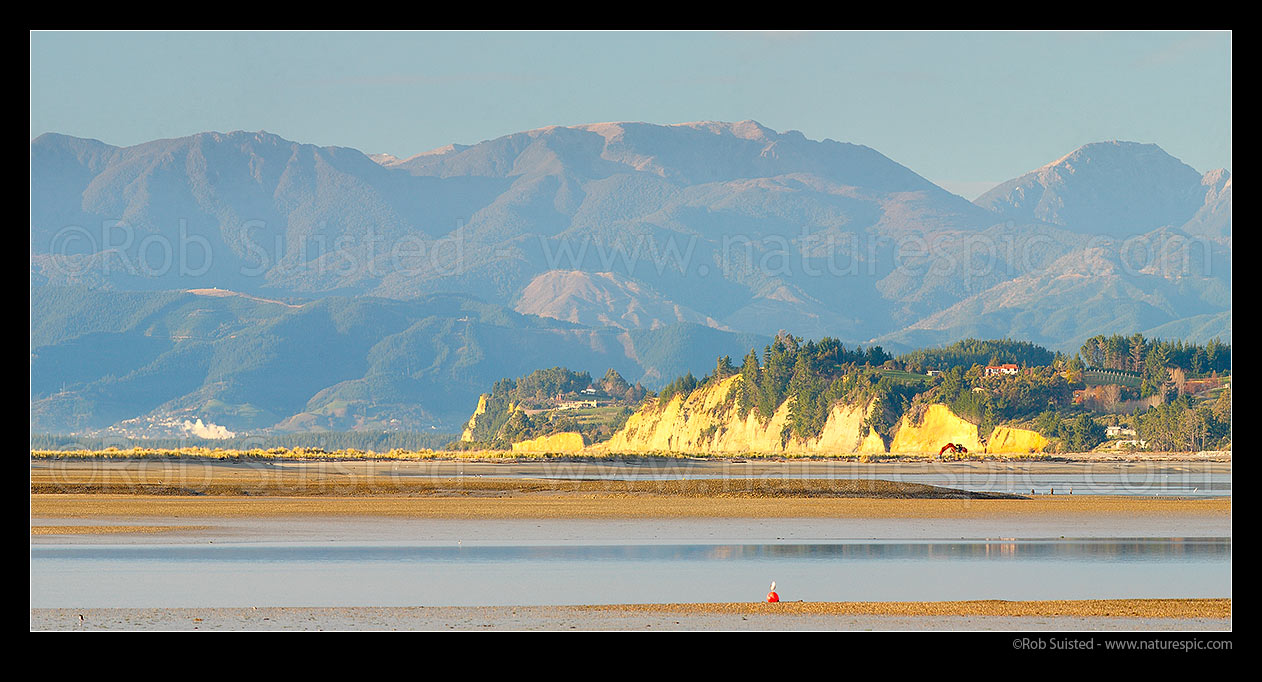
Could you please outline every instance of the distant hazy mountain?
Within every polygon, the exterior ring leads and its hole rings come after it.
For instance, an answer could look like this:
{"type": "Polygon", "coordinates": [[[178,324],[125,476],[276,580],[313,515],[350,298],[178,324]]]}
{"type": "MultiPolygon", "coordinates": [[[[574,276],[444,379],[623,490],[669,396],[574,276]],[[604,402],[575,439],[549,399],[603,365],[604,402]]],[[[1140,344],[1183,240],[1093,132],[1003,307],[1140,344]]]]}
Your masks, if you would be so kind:
{"type": "Polygon", "coordinates": [[[609,272],[593,273],[571,270],[551,270],[536,276],[524,290],[514,307],[518,312],[531,314],[593,326],[612,326],[630,329],[654,329],[679,322],[691,322],[713,327],[720,327],[716,321],[680,305],[660,298],[651,288],[609,272]]]}
{"type": "Polygon", "coordinates": [[[630,333],[611,327],[590,328],[519,313],[456,295],[436,295],[405,301],[365,297],[332,297],[297,303],[251,297],[220,290],[123,293],[48,285],[31,290],[31,429],[57,432],[100,429],[126,421],[131,432],[147,432],[164,422],[200,419],[236,430],[275,428],[282,430],[415,430],[428,428],[457,429],[482,391],[500,378],[561,365],[601,375],[611,366],[631,382],[640,381],[653,388],[683,372],[712,366],[718,354],[737,356],[771,340],[683,323],[630,333]]]}
{"type": "Polygon", "coordinates": [[[1187,233],[1222,239],[1231,239],[1231,174],[1222,168],[1205,174],[1201,183],[1205,190],[1204,202],[1183,228],[1187,233]]]}
{"type": "Polygon", "coordinates": [[[961,337],[1022,339],[1070,352],[1076,348],[1064,339],[1078,339],[1096,329],[1100,335],[1124,328],[1163,338],[1179,338],[1201,342],[1214,338],[1231,339],[1230,249],[1224,244],[1197,241],[1176,229],[1165,229],[1125,240],[1107,237],[1070,250],[1046,266],[1006,280],[913,323],[905,329],[882,339],[890,347],[938,345],[961,337]],[[1143,254],[1143,261],[1135,262],[1136,254],[1143,254]]]}
{"type": "Polygon", "coordinates": [[[437,423],[471,409],[464,401],[501,376],[517,376],[552,363],[600,372],[609,367],[650,384],[689,370],[703,374],[720,352],[738,355],[778,330],[902,350],[975,336],[1024,338],[1055,349],[1074,349],[1089,335],[1140,332],[1200,340],[1231,335],[1231,177],[1225,169],[1201,174],[1150,143],[1094,142],[968,202],[868,147],[777,131],[749,121],[678,124],[611,123],[535,129],[471,145],[450,145],[408,158],[302,144],[267,133],[208,133],[123,147],[53,133],[31,142],[32,424],[102,424],[145,415],[203,412],[246,429],[263,425],[299,429],[437,423]],[[216,329],[213,341],[179,329],[216,329]],[[183,294],[217,288],[245,296],[183,294]]]}
{"type": "Polygon", "coordinates": [[[1080,233],[1123,237],[1146,233],[1156,228],[1183,225],[1206,203],[1207,191],[1215,191],[1212,183],[1202,184],[1202,175],[1153,144],[1113,141],[1088,144],[1053,162],[1013,180],[1003,183],[976,199],[975,203],[1017,223],[1044,223],[1062,226],[1080,233]]]}
{"type": "Polygon", "coordinates": [[[893,267],[890,243],[869,250],[864,243],[929,232],[983,229],[992,216],[867,147],[772,131],[754,122],[667,125],[624,123],[538,129],[468,146],[453,145],[407,159],[292,143],[269,133],[210,133],[122,148],[50,133],[32,142],[32,277],[35,282],[76,283],[127,289],[220,287],[264,295],[370,294],[401,298],[439,292],[460,292],[507,304],[520,299],[539,276],[554,270],[617,274],[624,286],[647,291],[646,307],[679,307],[719,326],[775,332],[769,311],[812,326],[802,333],[826,333],[840,325],[846,336],[867,337],[890,327],[879,306],[851,311],[850,299],[872,300],[876,278],[893,267]],[[859,270],[859,276],[818,276],[829,267],[859,270]]]}

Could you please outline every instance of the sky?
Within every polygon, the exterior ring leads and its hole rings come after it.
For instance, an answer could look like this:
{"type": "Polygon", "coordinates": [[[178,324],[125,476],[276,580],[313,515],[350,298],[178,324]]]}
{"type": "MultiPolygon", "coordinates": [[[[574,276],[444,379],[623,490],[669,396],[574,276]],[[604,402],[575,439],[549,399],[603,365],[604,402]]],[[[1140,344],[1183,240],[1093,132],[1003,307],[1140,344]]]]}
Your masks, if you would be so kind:
{"type": "Polygon", "coordinates": [[[31,139],[51,131],[123,146],[206,131],[265,130],[302,143],[342,146],[405,157],[453,142],[469,144],[537,127],[611,121],[641,121],[664,124],[703,120],[755,120],[775,130],[866,145],[969,200],[995,185],[1057,159],[1085,143],[1114,139],[1153,143],[1200,171],[1231,167],[1231,32],[718,32],[32,32],[30,36],[31,139]]]}

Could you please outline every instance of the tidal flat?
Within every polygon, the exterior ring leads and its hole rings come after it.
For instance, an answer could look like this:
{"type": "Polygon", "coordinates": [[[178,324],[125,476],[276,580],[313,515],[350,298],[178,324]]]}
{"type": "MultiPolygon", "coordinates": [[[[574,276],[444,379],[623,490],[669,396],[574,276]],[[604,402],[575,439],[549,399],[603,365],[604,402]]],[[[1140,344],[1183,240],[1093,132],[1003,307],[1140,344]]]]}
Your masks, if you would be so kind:
{"type": "Polygon", "coordinates": [[[32,629],[868,629],[1059,630],[1230,629],[1230,464],[1217,462],[1151,463],[1141,475],[1132,463],[1093,463],[1089,469],[1055,462],[882,464],[838,467],[831,463],[765,463],[740,473],[743,462],[704,462],[699,466],[621,464],[592,468],[588,463],[350,462],[286,463],[41,460],[31,462],[32,629]],[[1227,491],[1225,495],[1095,494],[1081,492],[1091,475],[1169,486],[1172,473],[1197,489],[1202,479],[1227,491]],[[1013,475],[1054,482],[1058,492],[951,489],[934,483],[1013,475]],[[759,602],[771,579],[787,587],[783,609],[767,612],[759,602]]]}

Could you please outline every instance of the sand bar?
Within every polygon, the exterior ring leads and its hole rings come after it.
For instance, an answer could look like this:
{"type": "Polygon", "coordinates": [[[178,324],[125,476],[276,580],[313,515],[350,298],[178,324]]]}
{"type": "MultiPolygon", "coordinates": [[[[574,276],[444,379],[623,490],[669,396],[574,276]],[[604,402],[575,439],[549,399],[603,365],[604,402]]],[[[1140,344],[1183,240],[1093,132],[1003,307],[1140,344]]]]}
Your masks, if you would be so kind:
{"type": "Polygon", "coordinates": [[[1137,600],[917,602],[862,602],[679,604],[579,606],[424,607],[306,607],[123,609],[31,609],[32,630],[509,630],[863,630],[1068,631],[1072,630],[1121,631],[1189,630],[1226,631],[1231,630],[1231,599],[1137,600]]]}
{"type": "Polygon", "coordinates": [[[474,497],[413,498],[409,497],[215,497],[207,496],[84,494],[37,494],[31,496],[31,517],[50,519],[115,518],[125,519],[210,517],[221,518],[372,516],[389,518],[480,519],[810,518],[893,519],[899,518],[1030,519],[1052,515],[1062,518],[1110,516],[1122,518],[1151,518],[1200,517],[1229,521],[1232,508],[1230,499],[1161,499],[1091,496],[1046,497],[1024,500],[899,500],[839,498],[687,498],[647,495],[546,495],[496,498],[474,497]]]}
{"type": "MultiPolygon", "coordinates": [[[[803,463],[704,463],[725,477],[708,481],[602,479],[582,463],[479,464],[440,462],[414,466],[377,462],[208,463],[116,460],[107,462],[42,461],[31,463],[32,544],[90,542],[108,533],[110,543],[260,541],[557,543],[764,540],[792,542],[836,538],[1115,537],[1229,536],[1232,499],[1044,494],[1014,499],[970,499],[926,490],[927,486],[856,484],[818,477],[846,475],[846,470],[803,463]]],[[[31,609],[31,629],[471,630],[1230,630],[1230,600],[1165,599],[1052,602],[933,602],[631,605],[540,607],[328,607],[101,609],[31,609]]],[[[982,472],[1071,470],[1078,465],[1059,463],[953,463],[951,471],[982,472]]],[[[1230,464],[1102,464],[1108,472],[1135,465],[1166,474],[1212,466],[1229,476],[1230,464]]],[[[940,464],[894,465],[894,471],[937,470],[940,464]]],[[[695,474],[696,468],[666,470],[666,475],[695,474]]]]}
{"type": "Polygon", "coordinates": [[[67,525],[33,524],[30,529],[32,536],[95,535],[142,534],[177,533],[209,529],[209,526],[173,525],[67,525]]]}
{"type": "Polygon", "coordinates": [[[727,478],[874,478],[895,479],[904,474],[929,474],[983,476],[1070,474],[1082,477],[1123,474],[1128,477],[1231,474],[1231,460],[1159,459],[1129,459],[944,461],[929,459],[871,462],[848,459],[637,458],[512,460],[487,461],[454,459],[407,461],[381,459],[359,460],[215,460],[191,457],[169,458],[31,458],[31,473],[55,477],[55,472],[111,471],[132,472],[148,477],[158,475],[166,479],[183,477],[195,481],[214,475],[296,475],[400,477],[524,477],[536,479],[622,477],[635,476],[657,478],[705,476],[727,478]]]}
{"type": "MultiPolygon", "coordinates": [[[[608,475],[610,467],[592,468],[584,463],[483,464],[465,469],[466,463],[317,462],[313,463],[110,461],[31,462],[31,526],[112,525],[171,526],[173,531],[158,533],[116,533],[111,542],[292,541],[484,541],[566,542],[577,539],[602,542],[788,540],[856,538],[1221,537],[1231,533],[1231,498],[1035,494],[1022,499],[879,498],[838,496],[844,483],[833,479],[772,477],[787,476],[872,475],[873,471],[841,470],[796,462],[745,470],[746,462],[706,463],[707,471],[741,469],[730,478],[703,480],[538,479],[538,475],[608,475]]],[[[1062,465],[950,463],[952,472],[1048,470],[1062,465]]],[[[35,530],[31,542],[90,542],[93,535],[35,530]]],[[[877,465],[876,472],[924,471],[928,465],[877,465]]],[[[1199,476],[1209,464],[1159,468],[1163,475],[1187,468],[1199,476]]],[[[681,471],[653,465],[649,473],[674,475],[681,471]]],[[[881,492],[865,481],[858,493],[881,492]]],[[[623,463],[617,468],[644,471],[645,467],[623,463]]],[[[918,488],[886,486],[885,493],[918,488]]]]}
{"type": "MultiPolygon", "coordinates": [[[[591,468],[582,463],[487,465],[465,471],[463,463],[407,464],[380,462],[271,463],[135,460],[92,461],[70,460],[31,462],[31,516],[46,519],[165,518],[371,517],[445,519],[843,518],[862,519],[922,518],[1007,519],[1110,517],[1130,519],[1188,517],[1230,520],[1231,499],[1227,497],[1169,497],[1043,494],[1021,496],[969,492],[914,483],[863,478],[836,478],[846,470],[810,468],[794,474],[797,463],[737,472],[728,469],[742,463],[707,464],[729,474],[718,478],[603,478],[608,468],[591,468]]],[[[961,472],[1028,470],[1029,465],[967,463],[944,465],[961,472]]],[[[1182,469],[1202,470],[1220,465],[1188,464],[1161,468],[1163,477],[1182,469]]],[[[654,466],[648,473],[674,475],[681,470],[654,466]]]]}

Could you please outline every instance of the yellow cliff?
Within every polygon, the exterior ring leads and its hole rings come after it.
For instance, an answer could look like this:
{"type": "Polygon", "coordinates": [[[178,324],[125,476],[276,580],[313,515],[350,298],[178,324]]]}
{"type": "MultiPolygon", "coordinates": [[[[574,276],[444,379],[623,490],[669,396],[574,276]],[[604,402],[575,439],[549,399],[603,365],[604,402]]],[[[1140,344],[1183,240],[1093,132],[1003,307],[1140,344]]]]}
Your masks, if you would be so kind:
{"type": "MultiPolygon", "coordinates": [[[[766,422],[754,411],[741,419],[734,400],[741,377],[736,375],[684,395],[677,394],[664,404],[652,400],[629,417],[624,426],[607,441],[587,446],[580,432],[564,432],[511,444],[515,453],[590,453],[633,454],[671,453],[706,455],[776,454],[818,456],[862,454],[936,454],[947,443],[962,445],[977,454],[1025,454],[1042,452],[1050,442],[1038,432],[1006,426],[996,427],[983,445],[978,426],[953,413],[947,405],[935,404],[927,406],[918,425],[908,413],[900,420],[888,448],[877,433],[864,425],[871,405],[834,405],[818,437],[809,439],[791,438],[787,435],[791,399],[784,402],[766,422]]],[[[483,394],[461,437],[471,442],[476,421],[487,412],[489,395],[483,394]]]]}
{"type": "Polygon", "coordinates": [[[489,394],[480,394],[479,401],[477,407],[474,413],[467,423],[461,437],[461,441],[469,442],[473,441],[473,430],[475,427],[478,416],[487,413],[489,394]]]}
{"type": "Polygon", "coordinates": [[[575,453],[583,451],[585,446],[583,436],[577,432],[562,432],[553,434],[511,444],[513,452],[539,453],[575,453]]]}
{"type": "Polygon", "coordinates": [[[880,453],[886,451],[879,437],[869,429],[861,428],[867,412],[863,407],[839,405],[833,408],[819,438],[805,440],[785,438],[784,434],[789,418],[789,401],[783,403],[766,423],[754,411],[741,420],[736,407],[734,390],[741,379],[737,374],[711,386],[697,390],[688,396],[677,395],[664,405],[651,404],[633,414],[624,426],[610,440],[593,447],[603,451],[617,453],[672,452],[690,454],[835,454],[880,453]]]}
{"type": "Polygon", "coordinates": [[[937,453],[947,443],[962,445],[972,452],[982,453],[984,450],[979,437],[978,427],[953,413],[947,405],[933,404],[928,406],[919,425],[914,424],[910,415],[904,415],[898,427],[890,446],[890,452],[899,453],[937,453]]]}
{"type": "Polygon", "coordinates": [[[1030,430],[1001,426],[995,428],[990,437],[987,444],[987,452],[995,454],[1022,454],[1042,452],[1049,444],[1049,440],[1037,432],[1030,430]]]}
{"type": "Polygon", "coordinates": [[[991,433],[986,444],[982,446],[978,427],[953,413],[947,405],[933,404],[928,407],[920,424],[913,424],[910,415],[904,415],[891,444],[890,451],[894,453],[936,453],[947,443],[963,445],[971,452],[994,454],[1024,454],[1042,452],[1049,443],[1048,439],[1034,431],[999,425],[991,433]]]}

